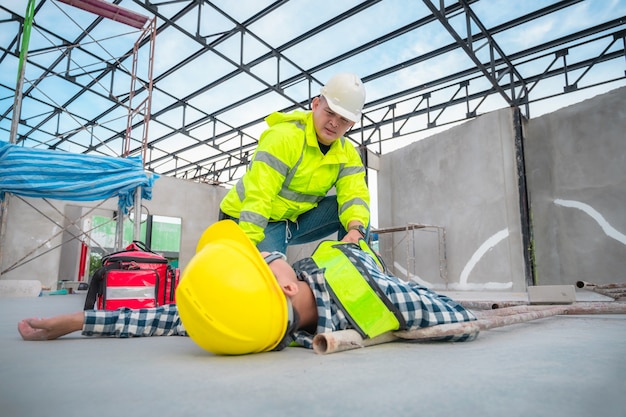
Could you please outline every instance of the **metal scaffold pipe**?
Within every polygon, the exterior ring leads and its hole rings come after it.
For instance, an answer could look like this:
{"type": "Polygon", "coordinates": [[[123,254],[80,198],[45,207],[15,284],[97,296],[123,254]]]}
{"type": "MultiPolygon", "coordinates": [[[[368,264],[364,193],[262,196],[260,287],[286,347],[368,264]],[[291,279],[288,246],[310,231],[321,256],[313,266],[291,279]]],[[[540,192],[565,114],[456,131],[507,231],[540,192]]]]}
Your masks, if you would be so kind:
{"type": "Polygon", "coordinates": [[[101,16],[139,29],[143,28],[143,27],[148,20],[148,17],[121,7],[117,5],[100,0],[57,0],[61,2],[101,16]]]}
{"type": "MultiPolygon", "coordinates": [[[[21,112],[22,98],[22,94],[27,56],[30,39],[30,35],[35,12],[35,6],[36,0],[29,0],[26,10],[22,33],[22,41],[21,45],[17,79],[11,123],[9,141],[12,145],[17,142],[17,135],[21,112]]],[[[2,253],[4,245],[4,241],[8,219],[8,211],[10,194],[6,193],[1,199],[0,204],[0,272],[2,264],[2,253]]]]}
{"type": "Polygon", "coordinates": [[[410,330],[388,332],[374,338],[365,339],[356,331],[352,329],[318,334],[313,338],[313,350],[319,354],[327,354],[401,340],[427,341],[444,337],[471,333],[559,315],[615,314],[626,314],[626,303],[614,302],[587,302],[568,305],[540,306],[519,306],[509,307],[493,310],[475,311],[478,320],[468,322],[445,324],[410,330]]]}

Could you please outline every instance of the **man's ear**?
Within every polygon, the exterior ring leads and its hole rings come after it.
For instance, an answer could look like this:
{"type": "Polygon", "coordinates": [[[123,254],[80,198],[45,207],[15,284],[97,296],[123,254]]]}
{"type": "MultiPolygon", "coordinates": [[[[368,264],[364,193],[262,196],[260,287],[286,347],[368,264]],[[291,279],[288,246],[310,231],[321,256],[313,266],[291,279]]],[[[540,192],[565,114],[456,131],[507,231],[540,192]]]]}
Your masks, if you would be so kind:
{"type": "Polygon", "coordinates": [[[317,96],[313,98],[311,102],[311,108],[314,112],[320,104],[320,98],[321,97],[317,96]]]}
{"type": "Polygon", "coordinates": [[[281,287],[283,291],[288,297],[292,297],[296,295],[299,291],[299,289],[298,285],[294,282],[288,282],[290,283],[282,284],[281,287]]]}

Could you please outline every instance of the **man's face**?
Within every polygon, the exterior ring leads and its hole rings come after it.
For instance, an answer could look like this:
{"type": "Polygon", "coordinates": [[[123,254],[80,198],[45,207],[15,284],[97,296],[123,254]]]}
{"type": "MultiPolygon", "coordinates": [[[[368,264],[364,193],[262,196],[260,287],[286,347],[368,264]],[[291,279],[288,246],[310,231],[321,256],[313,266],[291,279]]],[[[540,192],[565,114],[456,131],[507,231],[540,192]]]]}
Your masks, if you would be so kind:
{"type": "Polygon", "coordinates": [[[312,107],[314,125],[319,142],[326,145],[330,145],[337,139],[345,134],[355,123],[332,111],[323,96],[313,98],[312,107]]]}

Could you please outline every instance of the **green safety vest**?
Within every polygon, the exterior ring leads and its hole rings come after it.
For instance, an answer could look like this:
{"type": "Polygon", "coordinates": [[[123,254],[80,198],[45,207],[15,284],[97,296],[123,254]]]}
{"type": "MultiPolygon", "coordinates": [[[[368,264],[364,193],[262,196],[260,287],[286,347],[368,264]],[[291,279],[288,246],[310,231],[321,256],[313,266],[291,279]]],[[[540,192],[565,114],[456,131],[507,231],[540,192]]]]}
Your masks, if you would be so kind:
{"type": "MultiPolygon", "coordinates": [[[[364,265],[359,269],[353,262],[361,263],[351,255],[347,247],[350,243],[331,241],[323,241],[313,253],[312,258],[318,267],[324,269],[324,277],[329,289],[330,295],[338,304],[355,329],[364,337],[372,338],[388,331],[397,330],[405,326],[405,320],[399,311],[381,290],[364,265]]],[[[378,258],[364,240],[360,240],[359,246],[373,257],[381,268],[383,268],[378,258]]]]}

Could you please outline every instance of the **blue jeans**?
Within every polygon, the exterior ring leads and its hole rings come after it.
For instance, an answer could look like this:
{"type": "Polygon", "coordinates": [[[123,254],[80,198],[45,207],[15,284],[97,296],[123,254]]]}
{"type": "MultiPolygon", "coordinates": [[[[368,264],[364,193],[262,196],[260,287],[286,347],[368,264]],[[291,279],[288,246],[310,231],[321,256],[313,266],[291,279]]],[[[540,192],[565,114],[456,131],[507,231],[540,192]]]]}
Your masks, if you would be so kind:
{"type": "Polygon", "coordinates": [[[299,216],[296,222],[286,220],[269,222],[265,230],[265,238],[257,244],[258,251],[279,251],[286,254],[287,246],[309,243],[329,236],[334,233],[338,232],[337,240],[341,240],[347,233],[339,221],[337,201],[336,195],[326,197],[313,209],[299,216]]]}

